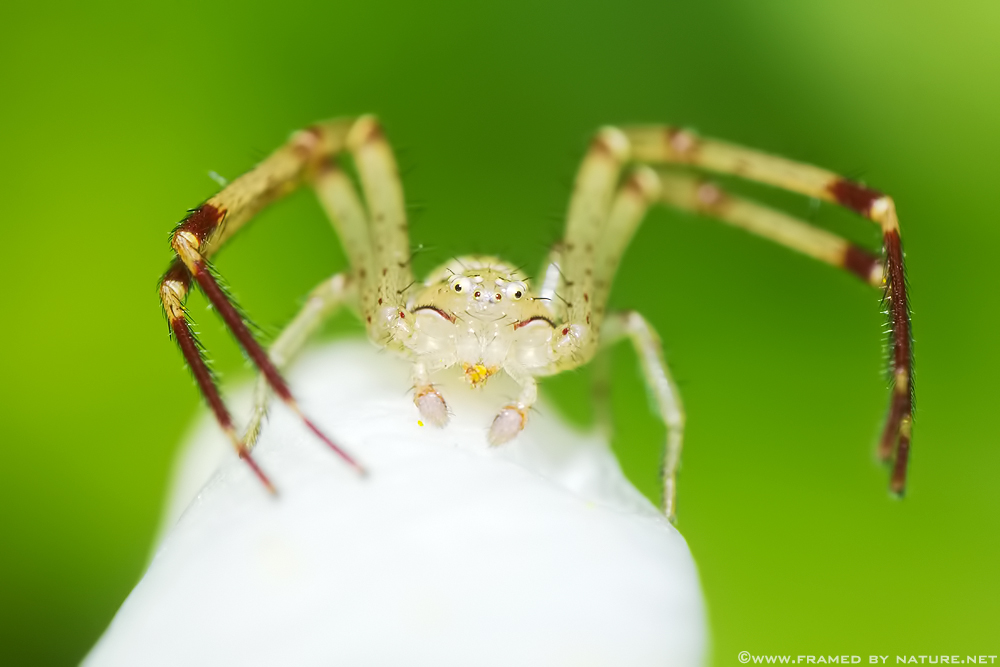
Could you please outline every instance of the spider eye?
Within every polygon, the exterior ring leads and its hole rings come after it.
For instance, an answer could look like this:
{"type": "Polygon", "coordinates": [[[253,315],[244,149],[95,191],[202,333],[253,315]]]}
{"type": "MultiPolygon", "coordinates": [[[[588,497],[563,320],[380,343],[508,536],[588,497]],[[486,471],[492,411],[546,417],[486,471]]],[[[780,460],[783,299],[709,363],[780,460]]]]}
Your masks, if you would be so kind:
{"type": "Polygon", "coordinates": [[[458,293],[468,292],[472,287],[472,282],[469,278],[462,276],[455,276],[451,282],[451,290],[458,293]]]}
{"type": "Polygon", "coordinates": [[[506,293],[507,297],[515,301],[523,298],[527,291],[525,283],[518,281],[512,281],[505,286],[504,291],[506,293]]]}

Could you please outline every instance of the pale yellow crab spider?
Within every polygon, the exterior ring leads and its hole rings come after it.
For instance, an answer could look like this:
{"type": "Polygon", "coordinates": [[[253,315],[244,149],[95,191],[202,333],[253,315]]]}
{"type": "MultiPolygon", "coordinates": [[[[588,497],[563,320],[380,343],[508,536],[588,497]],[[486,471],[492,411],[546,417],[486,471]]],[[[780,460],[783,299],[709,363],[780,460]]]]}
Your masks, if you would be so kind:
{"type": "Polygon", "coordinates": [[[270,390],[291,407],[322,440],[360,472],[364,468],[303,415],[279,372],[329,314],[346,305],[363,319],[371,340],[412,363],[416,410],[425,422],[444,427],[449,419],[447,402],[430,380],[437,371],[459,367],[471,387],[479,387],[497,373],[506,373],[521,386],[517,399],[501,407],[486,432],[490,443],[499,446],[520,434],[538,397],[537,379],[588,364],[600,347],[627,338],[635,347],[659,415],[667,429],[663,473],[663,510],[672,520],[676,513],[676,483],[685,419],[678,390],[663,359],[659,337],[638,312],[608,313],[606,308],[613,279],[631,238],[650,205],[660,203],[700,213],[762,236],[850,272],[886,293],[892,334],[892,392],[879,453],[894,464],[890,488],[903,492],[912,420],[912,346],[898,222],[892,198],[825,170],[665,126],[601,129],[593,139],[578,171],[566,218],[565,233],[546,259],[537,291],[520,271],[498,257],[459,257],[434,270],[422,283],[413,281],[411,251],[401,182],[392,150],[374,116],[321,122],[300,132],[253,169],[193,211],[175,230],[171,242],[177,258],[160,282],[160,297],[172,331],[214,414],[240,454],[270,489],[271,483],[250,454],[265,415],[270,390]],[[322,282],[267,353],[258,345],[206,260],[262,208],[305,183],[312,186],[341,238],[351,269],[322,282]],[[192,280],[198,283],[261,372],[250,422],[242,438],[236,431],[189,324],[184,305],[192,280]],[[796,218],[727,193],[704,177],[683,173],[690,170],[740,176],[845,206],[881,226],[885,259],[796,218]],[[352,161],[358,186],[340,163],[352,161]]]}

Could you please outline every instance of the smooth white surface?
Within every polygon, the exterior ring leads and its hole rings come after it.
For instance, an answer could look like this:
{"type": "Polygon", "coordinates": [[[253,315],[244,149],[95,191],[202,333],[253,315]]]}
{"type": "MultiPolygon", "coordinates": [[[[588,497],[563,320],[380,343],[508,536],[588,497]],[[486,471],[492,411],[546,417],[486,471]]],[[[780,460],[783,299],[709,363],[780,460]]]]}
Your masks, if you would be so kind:
{"type": "Polygon", "coordinates": [[[405,364],[361,341],[335,344],[308,354],[291,373],[292,386],[304,410],[370,470],[370,478],[359,479],[282,407],[275,407],[254,454],[281,492],[277,500],[268,497],[243,463],[230,454],[214,423],[204,418],[182,455],[166,522],[170,526],[151,565],[85,663],[90,667],[121,665],[548,665],[701,665],[706,643],[705,613],[695,567],[683,538],[624,478],[605,443],[595,435],[577,433],[560,422],[554,409],[540,406],[517,441],[489,449],[485,436],[494,415],[517,391],[507,379],[494,378],[485,390],[473,392],[459,382],[435,378],[454,415],[445,430],[418,425],[405,364]]]}

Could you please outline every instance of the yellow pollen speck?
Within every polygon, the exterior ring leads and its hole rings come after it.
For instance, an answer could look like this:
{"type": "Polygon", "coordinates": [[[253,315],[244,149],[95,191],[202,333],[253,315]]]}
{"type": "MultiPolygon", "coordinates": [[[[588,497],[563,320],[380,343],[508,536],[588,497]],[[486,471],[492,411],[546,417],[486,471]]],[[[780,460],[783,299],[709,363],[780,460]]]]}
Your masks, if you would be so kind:
{"type": "Polygon", "coordinates": [[[480,386],[494,374],[498,371],[498,367],[487,367],[482,364],[470,364],[466,362],[462,365],[468,381],[474,387],[480,386]]]}
{"type": "Polygon", "coordinates": [[[417,421],[418,426],[424,427],[424,423],[420,420],[417,421]]]}

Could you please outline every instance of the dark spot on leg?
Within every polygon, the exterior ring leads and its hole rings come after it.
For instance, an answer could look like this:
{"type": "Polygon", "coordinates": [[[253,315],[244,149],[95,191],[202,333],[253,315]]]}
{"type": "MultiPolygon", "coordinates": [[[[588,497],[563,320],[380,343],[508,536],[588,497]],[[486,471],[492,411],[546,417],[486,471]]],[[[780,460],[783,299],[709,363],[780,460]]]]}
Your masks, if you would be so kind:
{"type": "Polygon", "coordinates": [[[849,244],[844,257],[844,268],[861,278],[866,283],[870,281],[873,270],[880,264],[881,258],[870,252],[860,247],[853,244],[849,244]]]}
{"type": "Polygon", "coordinates": [[[381,124],[377,121],[373,120],[368,125],[367,129],[368,131],[366,135],[362,138],[361,143],[367,143],[376,141],[381,139],[385,136],[381,124]]]}
{"type": "Polygon", "coordinates": [[[632,172],[624,183],[624,188],[628,191],[640,197],[645,197],[645,191],[640,180],[635,172],[632,172]]]}
{"type": "Polygon", "coordinates": [[[204,242],[218,226],[224,217],[225,211],[218,208],[211,204],[206,203],[191,212],[176,228],[175,234],[182,231],[193,234],[200,243],[204,242]]]}
{"type": "Polygon", "coordinates": [[[592,152],[608,157],[613,157],[614,154],[611,148],[604,139],[603,133],[598,133],[592,140],[589,149],[592,152]]]}
{"type": "Polygon", "coordinates": [[[327,173],[342,171],[338,160],[335,156],[331,155],[322,160],[319,166],[321,173],[327,173]]]}
{"type": "Polygon", "coordinates": [[[167,282],[177,282],[186,286],[190,286],[191,276],[183,262],[178,258],[173,261],[165,274],[161,278],[161,284],[167,282]]]}
{"type": "Polygon", "coordinates": [[[836,202],[864,216],[868,217],[873,203],[884,196],[882,193],[845,179],[839,179],[826,188],[836,202]]]}

